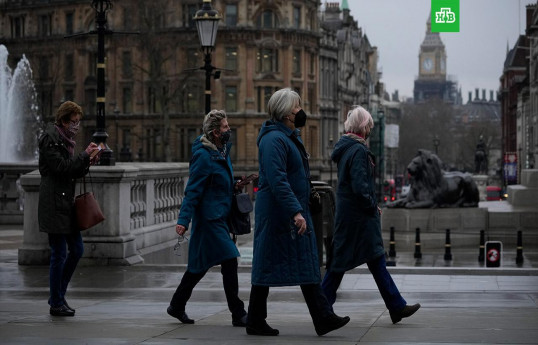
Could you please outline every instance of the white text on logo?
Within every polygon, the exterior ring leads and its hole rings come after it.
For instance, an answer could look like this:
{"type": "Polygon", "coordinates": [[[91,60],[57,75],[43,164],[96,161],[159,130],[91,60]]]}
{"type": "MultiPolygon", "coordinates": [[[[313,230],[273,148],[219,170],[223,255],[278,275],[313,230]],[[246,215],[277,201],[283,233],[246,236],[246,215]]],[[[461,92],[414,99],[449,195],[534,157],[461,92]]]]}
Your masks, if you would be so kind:
{"type": "Polygon", "coordinates": [[[456,19],[455,13],[450,10],[452,9],[448,8],[441,8],[440,11],[435,13],[436,15],[435,22],[438,23],[454,23],[456,19]]]}

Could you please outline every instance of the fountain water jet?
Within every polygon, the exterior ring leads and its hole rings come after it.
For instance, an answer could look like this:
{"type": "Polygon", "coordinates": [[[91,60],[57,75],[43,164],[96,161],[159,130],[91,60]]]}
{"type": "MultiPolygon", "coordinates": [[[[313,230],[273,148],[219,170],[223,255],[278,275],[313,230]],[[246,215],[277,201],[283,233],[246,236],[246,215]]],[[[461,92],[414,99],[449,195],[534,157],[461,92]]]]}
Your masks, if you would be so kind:
{"type": "Polygon", "coordinates": [[[29,61],[24,55],[18,63],[13,73],[8,64],[8,50],[4,45],[0,45],[0,163],[10,163],[26,161],[35,161],[37,158],[37,139],[41,130],[40,119],[36,102],[37,97],[32,77],[32,72],[29,61]]]}

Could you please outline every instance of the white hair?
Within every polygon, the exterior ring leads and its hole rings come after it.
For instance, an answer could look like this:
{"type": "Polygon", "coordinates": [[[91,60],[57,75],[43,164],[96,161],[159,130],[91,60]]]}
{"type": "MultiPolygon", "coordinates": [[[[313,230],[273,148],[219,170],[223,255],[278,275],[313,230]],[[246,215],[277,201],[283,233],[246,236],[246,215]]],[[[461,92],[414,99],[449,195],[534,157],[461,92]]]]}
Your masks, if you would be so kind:
{"type": "Polygon", "coordinates": [[[272,95],[268,102],[267,107],[268,112],[271,120],[276,121],[282,121],[283,116],[289,115],[293,109],[300,105],[301,99],[298,93],[294,91],[290,88],[285,88],[277,91],[272,95]]]}
{"type": "Polygon", "coordinates": [[[222,120],[227,118],[226,114],[224,110],[218,110],[214,109],[209,112],[204,118],[202,129],[205,136],[212,142],[214,142],[214,136],[213,132],[216,128],[220,130],[222,120]]]}
{"type": "Polygon", "coordinates": [[[352,132],[358,134],[364,135],[367,127],[372,128],[374,124],[373,119],[371,115],[367,110],[360,106],[356,106],[348,112],[346,120],[344,124],[344,128],[345,132],[352,132]]]}

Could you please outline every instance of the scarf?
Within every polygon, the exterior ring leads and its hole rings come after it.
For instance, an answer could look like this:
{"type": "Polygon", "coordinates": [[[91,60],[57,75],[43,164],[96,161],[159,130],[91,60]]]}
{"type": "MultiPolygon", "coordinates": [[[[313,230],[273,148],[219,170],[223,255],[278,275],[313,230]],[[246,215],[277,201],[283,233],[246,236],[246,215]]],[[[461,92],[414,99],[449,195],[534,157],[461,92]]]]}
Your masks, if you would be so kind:
{"type": "Polygon", "coordinates": [[[55,125],[55,129],[56,128],[70,155],[72,158],[74,155],[74,151],[76,143],[72,138],[70,138],[63,128],[58,126],[59,125],[55,125]]]}
{"type": "Polygon", "coordinates": [[[343,135],[346,136],[359,142],[363,144],[368,147],[368,146],[366,143],[366,141],[363,136],[360,135],[352,132],[347,132],[347,133],[343,135]]]}

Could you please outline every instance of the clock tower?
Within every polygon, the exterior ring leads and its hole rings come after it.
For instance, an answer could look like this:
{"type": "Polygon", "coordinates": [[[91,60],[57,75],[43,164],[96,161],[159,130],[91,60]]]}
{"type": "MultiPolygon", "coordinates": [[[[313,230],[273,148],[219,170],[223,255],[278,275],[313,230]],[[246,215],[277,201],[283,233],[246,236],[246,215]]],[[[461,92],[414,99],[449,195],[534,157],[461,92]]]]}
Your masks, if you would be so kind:
{"type": "Polygon", "coordinates": [[[449,102],[453,102],[453,89],[455,89],[455,83],[447,81],[446,68],[446,54],[445,47],[438,32],[431,32],[431,18],[429,15],[426,25],[426,35],[420,47],[418,63],[419,63],[419,74],[414,86],[414,95],[415,103],[421,103],[431,98],[439,98],[449,102]]]}

